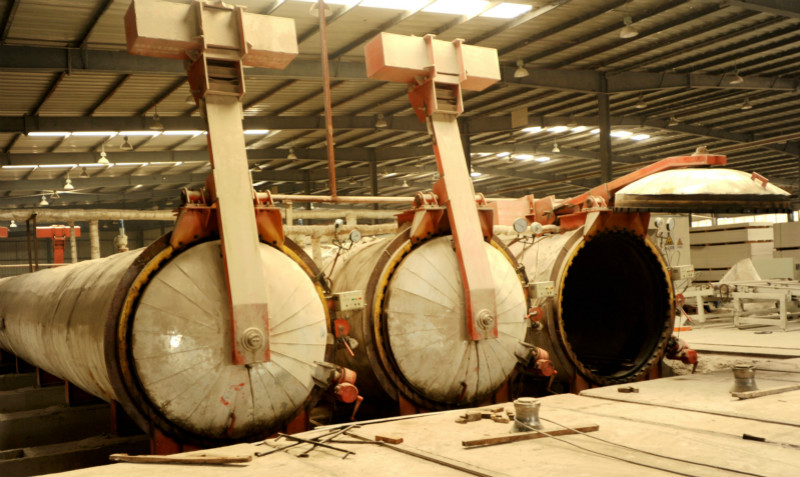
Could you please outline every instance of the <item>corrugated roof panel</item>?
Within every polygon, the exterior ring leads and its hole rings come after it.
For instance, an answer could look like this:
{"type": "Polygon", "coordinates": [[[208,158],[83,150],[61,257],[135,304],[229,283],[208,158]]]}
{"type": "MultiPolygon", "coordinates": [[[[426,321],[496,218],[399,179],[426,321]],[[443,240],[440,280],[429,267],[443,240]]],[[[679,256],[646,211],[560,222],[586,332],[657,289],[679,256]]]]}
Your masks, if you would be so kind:
{"type": "MultiPolygon", "coordinates": [[[[372,32],[380,25],[390,20],[399,14],[398,10],[364,7],[355,7],[344,15],[327,26],[328,38],[328,48],[329,54],[334,54],[357,39],[372,32]]],[[[313,54],[319,56],[321,50],[320,39],[318,32],[318,21],[314,21],[311,26],[300,28],[298,23],[298,36],[307,32],[315,32],[309,38],[300,44],[301,51],[305,54],[313,54]]],[[[347,56],[363,56],[363,45],[357,45],[347,56]]],[[[335,6],[335,11],[339,9],[339,6],[335,6]]]]}
{"type": "Polygon", "coordinates": [[[47,92],[51,84],[57,76],[57,73],[20,72],[0,71],[0,115],[9,115],[14,116],[27,114],[33,112],[41,99],[47,92]]]}
{"type": "Polygon", "coordinates": [[[109,73],[88,73],[79,71],[65,76],[51,96],[45,102],[41,110],[41,114],[47,116],[82,116],[88,113],[96,103],[102,99],[107,89],[119,79],[120,75],[109,73]]]}
{"type": "MultiPolygon", "coordinates": [[[[246,93],[242,101],[244,105],[249,105],[245,112],[245,116],[255,116],[262,115],[267,111],[274,107],[275,103],[278,99],[282,93],[284,101],[287,96],[286,90],[291,86],[296,85],[297,81],[292,82],[286,78],[273,77],[269,76],[258,76],[246,77],[245,79],[246,85],[246,93]],[[251,105],[255,101],[268,92],[275,90],[279,89],[273,94],[257,103],[251,105]]],[[[317,82],[320,88],[322,82],[317,82]]],[[[308,83],[313,83],[313,81],[308,81],[308,83]]]]}
{"type": "MultiPolygon", "coordinates": [[[[96,116],[135,116],[141,111],[148,111],[153,101],[159,92],[173,85],[177,78],[173,76],[151,75],[132,75],[97,111],[96,116]]],[[[162,111],[159,107],[159,114],[170,115],[167,111],[162,111]]],[[[182,111],[174,111],[175,114],[182,111]]]]}
{"type": "Polygon", "coordinates": [[[109,8],[99,19],[92,31],[88,39],[90,47],[124,47],[125,43],[124,16],[131,2],[128,0],[115,0],[109,8]]]}
{"type": "Polygon", "coordinates": [[[90,27],[89,23],[94,15],[102,6],[103,0],[60,1],[56,0],[26,0],[20,2],[8,35],[9,41],[20,41],[28,43],[46,44],[52,46],[73,44],[81,40],[81,35],[90,27]]]}

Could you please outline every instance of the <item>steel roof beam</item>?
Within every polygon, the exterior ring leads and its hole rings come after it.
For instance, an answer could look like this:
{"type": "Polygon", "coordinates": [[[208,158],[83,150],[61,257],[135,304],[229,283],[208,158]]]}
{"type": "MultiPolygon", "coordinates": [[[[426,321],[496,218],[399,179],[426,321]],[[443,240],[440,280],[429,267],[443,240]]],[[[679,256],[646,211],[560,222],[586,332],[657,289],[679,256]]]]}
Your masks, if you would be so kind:
{"type": "Polygon", "coordinates": [[[800,18],[800,4],[795,0],[729,0],[728,4],[758,11],[782,16],[790,18],[800,18]]]}
{"type": "Polygon", "coordinates": [[[14,1],[7,6],[3,19],[2,28],[0,32],[0,44],[4,44],[7,39],[16,14],[18,8],[21,0],[12,0],[14,1]]]}
{"type": "MultiPolygon", "coordinates": [[[[76,51],[67,48],[2,45],[0,49],[0,70],[15,70],[24,69],[63,72],[68,71],[102,71],[123,74],[163,74],[184,76],[185,72],[179,61],[133,56],[121,51],[86,50],[85,54],[70,53],[76,51]]],[[[793,90],[797,87],[797,81],[785,78],[759,77],[748,77],[744,84],[730,86],[725,75],[699,75],[680,73],[661,73],[628,72],[608,75],[609,93],[685,87],[702,88],[715,88],[793,90]]],[[[514,66],[502,67],[504,82],[527,87],[588,92],[598,92],[599,78],[604,73],[587,70],[529,69],[531,74],[524,78],[513,78],[514,66]]],[[[247,68],[246,76],[275,76],[287,78],[319,79],[321,74],[319,62],[314,60],[295,60],[283,71],[261,68],[247,68]]],[[[363,63],[339,61],[332,65],[333,78],[340,80],[366,80],[363,63]]]]}

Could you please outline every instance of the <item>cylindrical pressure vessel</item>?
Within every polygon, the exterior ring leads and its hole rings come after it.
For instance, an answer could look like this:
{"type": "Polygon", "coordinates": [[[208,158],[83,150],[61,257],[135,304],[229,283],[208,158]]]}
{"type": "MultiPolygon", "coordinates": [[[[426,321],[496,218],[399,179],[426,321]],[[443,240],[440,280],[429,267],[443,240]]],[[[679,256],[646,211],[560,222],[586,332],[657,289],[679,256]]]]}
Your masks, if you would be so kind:
{"type": "Polygon", "coordinates": [[[514,260],[497,239],[483,245],[490,264],[496,299],[498,337],[477,341],[470,340],[467,335],[463,286],[452,236],[441,236],[413,245],[406,230],[391,238],[360,244],[340,258],[331,276],[334,291],[365,291],[365,306],[363,310],[342,312],[341,317],[349,322],[351,344],[357,344],[352,357],[342,345],[337,348],[336,363],[358,371],[359,389],[370,400],[381,402],[387,395],[397,401],[402,397],[419,408],[433,410],[478,404],[486,400],[503,385],[518,363],[514,352],[525,337],[527,304],[524,289],[514,260]]]}
{"type": "Polygon", "coordinates": [[[524,266],[530,283],[554,282],[555,297],[531,296],[531,304],[542,309],[541,325],[530,330],[528,341],[548,350],[561,378],[571,379],[579,375],[592,385],[609,385],[640,380],[661,359],[674,325],[674,297],[669,271],[661,255],[645,234],[648,214],[617,214],[603,217],[590,225],[563,233],[548,234],[509,242],[509,249],[524,266]]]}
{"type": "Polygon", "coordinates": [[[127,413],[146,430],[153,426],[185,442],[209,445],[260,438],[274,431],[293,418],[316,395],[314,383],[315,363],[325,360],[328,325],[323,293],[311,278],[316,274],[311,261],[289,241],[280,249],[260,243],[261,262],[252,265],[263,267],[268,300],[270,361],[246,365],[233,365],[230,309],[219,240],[197,243],[181,249],[172,248],[166,235],[146,248],[117,254],[104,258],[0,280],[0,347],[106,400],[119,402],[127,413]]]}

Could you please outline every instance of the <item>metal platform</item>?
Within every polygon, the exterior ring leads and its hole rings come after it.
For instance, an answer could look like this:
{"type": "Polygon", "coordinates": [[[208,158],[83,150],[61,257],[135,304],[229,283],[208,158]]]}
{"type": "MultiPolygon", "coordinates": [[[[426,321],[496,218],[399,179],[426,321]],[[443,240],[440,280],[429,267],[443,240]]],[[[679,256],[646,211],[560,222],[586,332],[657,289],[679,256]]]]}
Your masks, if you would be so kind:
{"type": "MultiPolygon", "coordinates": [[[[336,441],[358,441],[356,437],[339,436],[327,444],[353,452],[344,459],[341,452],[318,447],[305,458],[297,457],[311,446],[306,444],[254,459],[250,463],[224,466],[145,464],[122,463],[61,474],[78,477],[114,475],[118,477],[152,475],[233,476],[294,475],[315,476],[393,476],[420,475],[451,476],[466,475],[489,476],[567,475],[576,476],[657,476],[674,475],[697,476],[795,476],[800,474],[800,415],[793,411],[800,408],[800,390],[738,401],[728,394],[733,382],[731,370],[721,370],[712,374],[679,376],[634,384],[637,392],[623,393],[615,386],[591,389],[579,395],[556,395],[543,398],[540,416],[573,427],[596,423],[600,429],[588,435],[629,447],[625,448],[579,435],[546,438],[468,449],[462,447],[462,441],[506,435],[512,425],[487,419],[461,424],[454,422],[464,411],[449,411],[376,422],[366,422],[348,432],[372,441],[377,435],[402,437],[402,444],[356,444],[336,441]],[[743,439],[746,433],[759,441],[743,439]]],[[[800,383],[800,358],[778,361],[763,360],[757,363],[756,380],[761,390],[800,383]]],[[[290,443],[283,440],[268,440],[267,445],[245,444],[187,454],[204,454],[224,456],[250,455],[290,443]]],[[[319,429],[298,435],[310,439],[330,430],[319,429]]]]}

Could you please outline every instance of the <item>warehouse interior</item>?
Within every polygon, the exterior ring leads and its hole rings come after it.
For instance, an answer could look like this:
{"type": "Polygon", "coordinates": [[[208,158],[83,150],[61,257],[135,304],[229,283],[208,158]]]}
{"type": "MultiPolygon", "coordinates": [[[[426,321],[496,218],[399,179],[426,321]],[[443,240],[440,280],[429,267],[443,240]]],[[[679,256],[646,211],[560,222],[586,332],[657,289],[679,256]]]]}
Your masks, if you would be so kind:
{"type": "MultiPolygon", "coordinates": [[[[0,470],[0,474],[153,475],[179,468],[206,475],[264,472],[274,466],[286,474],[443,475],[524,475],[537,467],[547,475],[797,475],[800,421],[786,413],[800,401],[800,173],[800,33],[800,5],[791,0],[249,0],[199,5],[191,0],[0,0],[0,470]],[[204,18],[226,18],[222,30],[239,28],[237,94],[212,93],[226,55],[205,43],[214,28],[204,18]],[[389,61],[391,43],[431,48],[412,81],[389,61]],[[257,65],[244,52],[284,48],[260,39],[288,38],[297,48],[257,65]],[[196,388],[226,406],[217,410],[181,393],[196,388]],[[477,52],[496,52],[496,77],[491,62],[465,64],[477,52]],[[209,360],[227,363],[207,387],[204,382],[209,360]],[[215,349],[213,357],[193,355],[188,343],[215,349]],[[212,65],[202,87],[193,65],[212,65]],[[430,72],[433,101],[418,92],[430,72]],[[270,319],[253,321],[252,299],[270,319]],[[380,69],[366,45],[383,48],[380,69]],[[439,64],[445,43],[457,59],[439,64]],[[188,323],[217,333],[180,331],[188,323]],[[207,97],[234,98],[232,109],[207,97]],[[128,463],[107,467],[109,453],[128,463]],[[247,400],[247,419],[232,410],[247,400]],[[185,45],[169,57],[168,42],[185,45]],[[680,453],[663,456],[678,440],[680,453]]],[[[410,47],[397,61],[416,60],[410,47]]]]}

